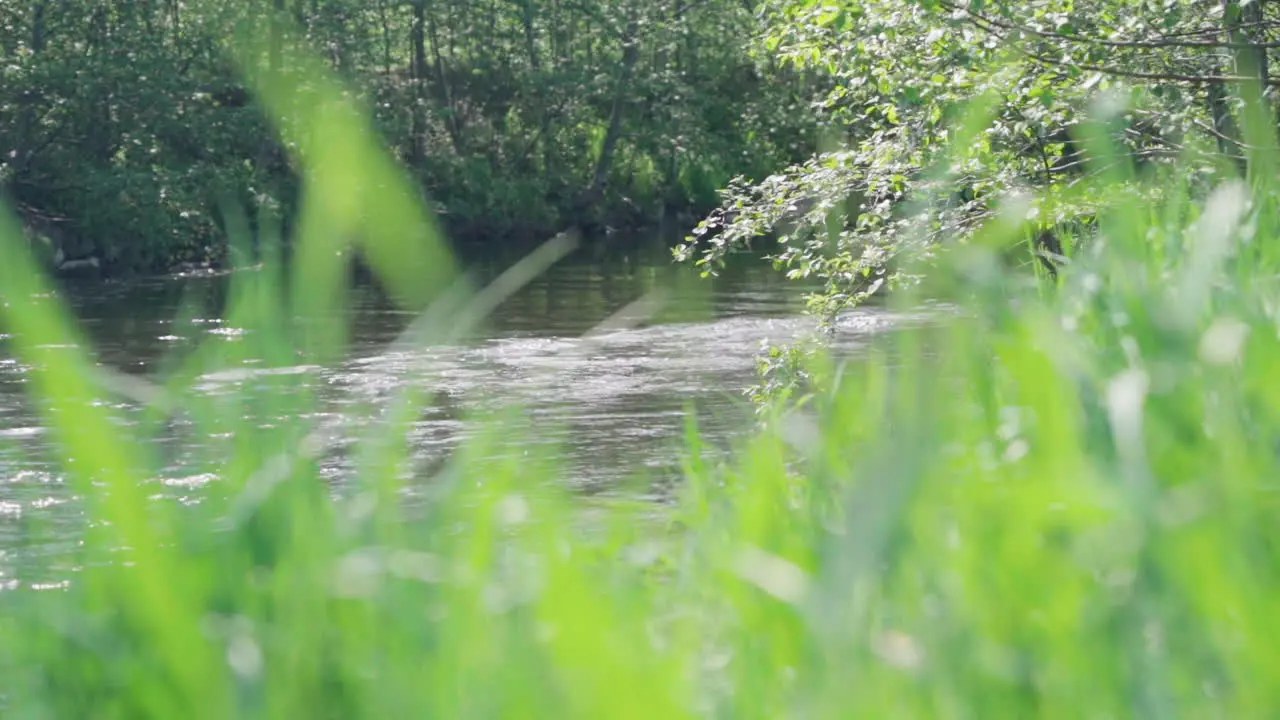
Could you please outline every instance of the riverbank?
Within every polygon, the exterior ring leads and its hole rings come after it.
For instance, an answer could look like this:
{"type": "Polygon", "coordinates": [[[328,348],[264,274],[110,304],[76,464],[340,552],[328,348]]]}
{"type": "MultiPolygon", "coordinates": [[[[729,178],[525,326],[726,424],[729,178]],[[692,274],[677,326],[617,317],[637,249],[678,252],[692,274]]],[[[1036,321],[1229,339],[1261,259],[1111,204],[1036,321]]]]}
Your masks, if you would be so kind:
{"type": "MultiPolygon", "coordinates": [[[[731,455],[712,453],[701,415],[683,415],[676,490],[663,504],[618,491],[587,498],[565,483],[574,433],[541,443],[549,416],[503,393],[467,417],[462,443],[444,464],[417,463],[412,448],[424,412],[417,363],[405,362],[342,413],[365,419],[347,452],[353,479],[336,483],[320,461],[333,445],[323,426],[329,415],[295,373],[267,373],[202,394],[195,376],[165,385],[183,410],[134,424],[119,421],[119,404],[85,381],[89,361],[37,303],[14,302],[5,312],[27,332],[13,340],[53,438],[49,456],[65,480],[18,475],[0,487],[27,493],[20,504],[0,500],[0,518],[25,518],[0,552],[19,561],[0,581],[0,709],[7,715],[85,716],[384,717],[392,713],[449,717],[920,717],[948,708],[989,717],[1029,717],[1056,706],[1078,715],[1129,717],[1140,707],[1180,707],[1190,714],[1264,718],[1280,707],[1269,636],[1280,573],[1265,551],[1280,520],[1262,480],[1280,474],[1271,438],[1280,433],[1274,378],[1279,359],[1272,244],[1249,244],[1244,186],[1227,184],[1201,208],[1167,207],[1152,215],[1213,218],[1181,229],[1147,223],[1147,213],[1105,214],[1100,227],[1113,242],[1075,259],[1052,294],[1000,265],[1000,246],[959,248],[940,259],[932,277],[964,309],[941,326],[883,337],[855,369],[815,364],[821,394],[763,415],[764,425],[730,440],[731,455]],[[167,421],[224,444],[177,478],[155,466],[167,421]],[[85,504],[52,523],[38,522],[38,508],[67,507],[53,496],[63,484],[85,504]],[[51,531],[83,538],[34,546],[51,531]],[[247,410],[271,410],[264,426],[247,410]]],[[[289,349],[262,279],[245,272],[231,295],[267,301],[202,338],[243,361],[278,358],[289,349]]],[[[1259,195],[1258,236],[1271,237],[1280,222],[1273,195],[1259,195]]],[[[726,349],[693,341],[681,355],[695,366],[716,362],[726,349]]],[[[596,392],[590,372],[551,385],[557,394],[596,392]]],[[[583,436],[582,457],[599,462],[601,438],[583,436]]],[[[22,289],[23,272],[0,268],[6,287],[22,289]]],[[[649,377],[682,395],[676,374],[649,377]]],[[[889,299],[903,309],[914,303],[908,292],[889,299]]]]}
{"type": "Polygon", "coordinates": [[[1235,81],[1268,80],[1265,3],[1227,3],[1214,23],[1175,4],[1136,16],[1120,3],[1033,4],[1024,14],[911,0],[756,7],[738,2],[450,3],[292,4],[286,15],[239,3],[31,3],[3,28],[15,48],[5,178],[74,210],[115,265],[146,268],[217,243],[207,206],[212,187],[276,213],[295,169],[308,191],[290,286],[275,271],[51,287],[8,217],[1,218],[0,395],[0,447],[17,471],[0,474],[0,716],[24,718],[781,718],[1280,717],[1276,625],[1280,380],[1280,152],[1270,107],[1224,97],[1235,81]],[[887,265],[901,281],[884,300],[890,314],[917,311],[928,297],[956,310],[939,322],[862,339],[855,363],[829,352],[797,357],[754,418],[707,406],[744,399],[723,389],[791,324],[761,315],[763,274],[718,307],[729,274],[705,279],[690,265],[573,266],[562,242],[516,265],[499,258],[479,272],[431,227],[416,184],[454,213],[554,226],[602,196],[651,208],[668,191],[693,199],[722,186],[738,237],[715,236],[703,260],[718,261],[816,195],[805,223],[824,230],[782,262],[837,301],[887,265]],[[1074,218],[1088,204],[1087,237],[1061,239],[1050,274],[1031,243],[1045,224],[1074,218]],[[1099,112],[1077,169],[1057,131],[1087,106],[1099,112]],[[383,290],[351,283],[339,243],[353,236],[383,290]],[[1169,149],[1140,170],[1102,126],[1169,149]],[[757,184],[789,156],[808,154],[819,126],[835,150],[757,184]],[[1158,136],[1117,117],[1125,100],[1153,116],[1158,136]],[[853,229],[829,224],[825,208],[852,206],[853,229]],[[608,488],[579,470],[615,463],[608,488]],[[267,143],[267,120],[303,162],[267,143]],[[232,93],[191,90],[235,74],[232,93]],[[1116,94],[1122,77],[1145,85],[1116,94]]]}
{"type": "MultiPolygon", "coordinates": [[[[675,246],[698,221],[697,209],[659,213],[650,220],[629,215],[599,219],[586,219],[566,225],[520,227],[516,229],[457,219],[448,213],[436,214],[436,225],[455,250],[465,256],[497,253],[505,257],[518,257],[561,232],[572,232],[589,251],[602,255],[617,252],[650,252],[660,243],[665,250],[675,246]]],[[[66,278],[126,279],[135,277],[181,273],[224,271],[231,268],[229,256],[230,239],[224,235],[199,249],[202,259],[184,259],[153,266],[138,267],[109,261],[93,240],[92,231],[79,228],[72,219],[47,214],[34,208],[19,206],[18,213],[29,248],[42,268],[53,275],[66,278]]],[[[284,228],[287,237],[289,228],[287,224],[284,228]]]]}

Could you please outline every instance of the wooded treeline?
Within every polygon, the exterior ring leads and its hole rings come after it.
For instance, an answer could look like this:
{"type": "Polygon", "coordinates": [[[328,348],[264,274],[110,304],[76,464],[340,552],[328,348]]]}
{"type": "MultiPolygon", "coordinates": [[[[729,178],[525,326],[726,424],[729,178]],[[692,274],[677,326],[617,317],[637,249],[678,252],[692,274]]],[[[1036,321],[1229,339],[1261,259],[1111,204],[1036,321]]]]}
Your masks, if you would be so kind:
{"type": "Polygon", "coordinates": [[[716,203],[716,190],[738,173],[758,178],[812,153],[815,117],[805,109],[813,93],[801,75],[749,50],[760,24],[751,0],[269,0],[253,4],[174,0],[12,0],[0,4],[0,150],[0,187],[31,225],[56,238],[65,258],[93,256],[120,270],[158,269],[220,258],[225,246],[217,217],[220,198],[235,198],[252,212],[272,211],[288,217],[297,186],[286,148],[281,147],[223,51],[223,42],[246,13],[296,32],[334,67],[373,112],[385,140],[414,175],[453,235],[499,242],[514,235],[537,236],[574,224],[636,225],[708,209],[716,203]]]}
{"type": "Polygon", "coordinates": [[[779,229],[791,238],[779,259],[794,272],[828,278],[839,302],[859,297],[859,287],[894,277],[890,268],[904,250],[969,233],[1012,189],[1033,188],[1049,225],[1089,215],[1104,198],[1062,197],[1086,166],[1076,131],[1102,93],[1114,95],[1116,142],[1146,167],[1187,160],[1197,187],[1209,187],[1221,173],[1248,171],[1249,148],[1275,140],[1247,138],[1239,95],[1243,81],[1256,80],[1272,107],[1280,80],[1280,4],[1272,0],[771,0],[550,0],[11,0],[0,3],[0,188],[31,224],[58,238],[65,257],[95,256],[119,269],[153,269],[220,258],[225,246],[218,220],[218,199],[230,197],[249,210],[289,216],[298,190],[290,152],[276,140],[223,48],[235,27],[247,18],[299,36],[349,83],[456,238],[542,237],[571,225],[635,226],[678,215],[686,226],[720,199],[726,212],[711,217],[717,241],[685,253],[714,263],[752,237],[779,229]],[[945,187],[922,182],[926,167],[949,149],[958,113],[977,96],[995,103],[994,115],[945,187]],[[906,237],[901,212],[908,198],[928,215],[927,233],[906,237]]]}

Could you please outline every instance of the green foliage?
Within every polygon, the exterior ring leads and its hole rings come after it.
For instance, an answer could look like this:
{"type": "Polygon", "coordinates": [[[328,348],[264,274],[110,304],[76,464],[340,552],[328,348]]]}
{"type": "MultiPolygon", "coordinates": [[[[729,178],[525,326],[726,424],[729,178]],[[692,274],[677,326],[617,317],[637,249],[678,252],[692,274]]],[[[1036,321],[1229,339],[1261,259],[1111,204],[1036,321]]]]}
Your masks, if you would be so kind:
{"type": "MultiPolygon", "coordinates": [[[[924,289],[964,310],[877,344],[864,362],[843,368],[796,361],[813,382],[803,407],[765,412],[763,424],[723,466],[704,456],[691,423],[685,476],[676,505],[654,522],[651,509],[593,511],[558,487],[555,455],[523,443],[519,413],[472,418],[476,433],[446,466],[426,476],[410,465],[405,439],[421,395],[411,380],[378,414],[357,454],[357,481],[334,492],[311,461],[323,440],[293,375],[274,376],[217,397],[189,392],[185,376],[255,360],[292,362],[272,270],[237,274],[231,318],[248,331],[237,344],[211,339],[152,401],[157,418],[182,407],[200,431],[228,436],[228,451],[208,458],[216,477],[185,504],[148,500],[156,469],[147,441],[113,422],[82,345],[26,261],[13,223],[4,225],[6,319],[86,504],[86,544],[47,552],[15,573],[21,587],[0,593],[0,697],[6,716],[215,717],[554,716],[558,717],[1143,716],[1165,713],[1265,718],[1278,708],[1270,599],[1280,586],[1272,535],[1278,518],[1265,480],[1279,470],[1273,439],[1280,422],[1274,244],[1280,213],[1272,187],[1227,182],[1201,204],[1170,184],[1154,206],[1117,199],[1099,214],[1099,238],[1064,271],[1059,292],[1044,298],[1003,255],[1027,225],[1021,215],[988,220],[970,245],[946,249],[924,289]],[[296,420],[264,432],[243,416],[244,403],[270,405],[296,420]]],[[[451,312],[444,297],[415,324],[414,343],[448,338],[472,312],[451,312]]],[[[358,203],[325,207],[336,222],[380,209],[386,194],[364,194],[358,203]]],[[[909,290],[890,299],[897,310],[915,309],[919,297],[909,290]]],[[[554,253],[516,271],[526,278],[554,253]]],[[[302,163],[320,172],[324,157],[302,163]]]]}
{"type": "MultiPolygon", "coordinates": [[[[715,204],[713,189],[733,174],[764,174],[804,156],[812,147],[813,116],[788,110],[808,98],[793,82],[799,74],[753,60],[742,40],[760,29],[750,9],[737,1],[564,3],[557,0],[424,2],[329,0],[263,3],[130,3],[127,8],[99,0],[37,0],[0,12],[0,52],[5,58],[0,94],[0,189],[23,206],[65,220],[69,257],[98,256],[117,270],[153,270],[223,255],[226,237],[212,233],[214,210],[225,196],[242,198],[272,214],[294,215],[297,173],[284,147],[270,133],[258,99],[221,52],[239,21],[249,18],[277,37],[297,32],[368,108],[379,132],[431,198],[457,236],[550,235],[572,224],[653,222],[667,212],[704,212],[715,204]],[[690,168],[710,179],[690,187],[690,168]]],[[[258,61],[267,66],[288,61],[267,50],[258,61]]]]}
{"type": "MultiPolygon", "coordinates": [[[[964,242],[1004,204],[1020,195],[1038,198],[1027,210],[1043,229],[1087,223],[1100,201],[1079,181],[1086,172],[1107,172],[1078,130],[1095,105],[1109,118],[1108,135],[1128,153],[1112,160],[1153,171],[1173,164],[1194,178],[1192,191],[1202,198],[1217,177],[1243,169],[1247,132],[1237,99],[1278,81],[1268,74],[1268,55],[1276,52],[1276,2],[1120,1],[1078,3],[1062,0],[1023,2],[948,0],[777,0],[765,4],[766,28],[760,39],[764,51],[790,65],[829,74],[833,84],[820,108],[830,146],[823,152],[764,180],[740,177],[724,192],[721,208],[707,218],[676,254],[713,272],[726,256],[762,234],[777,235],[784,247],[773,259],[793,276],[822,278],[828,282],[816,308],[826,316],[864,300],[874,290],[920,279],[901,272],[902,257],[928,255],[942,243],[964,242]],[[991,103],[995,119],[970,141],[957,146],[954,130],[957,110],[980,97],[991,103]],[[945,184],[926,173],[939,163],[950,163],[945,184]]],[[[1036,251],[1055,254],[1052,242],[1036,251]]]]}
{"type": "Polygon", "coordinates": [[[748,389],[747,394],[759,412],[769,412],[777,405],[792,403],[800,405],[815,395],[829,390],[829,383],[826,387],[819,380],[824,374],[813,371],[819,358],[815,349],[817,344],[811,340],[784,345],[765,344],[757,361],[757,371],[760,381],[748,389]]]}
{"type": "MultiPolygon", "coordinates": [[[[0,595],[0,709],[6,717],[896,717],[1272,717],[1280,708],[1273,600],[1280,587],[1275,537],[1280,407],[1277,274],[1280,191],[1275,173],[1221,181],[1199,200],[1192,154],[1182,172],[1139,178],[1120,162],[1080,183],[1097,205],[1091,238],[1075,250],[1050,293],[1009,260],[1037,221],[1012,202],[975,224],[971,242],[939,248],[924,274],[906,257],[900,271],[923,278],[887,300],[896,311],[918,311],[923,296],[948,301],[958,311],[876,342],[857,365],[793,358],[807,381],[804,406],[771,409],[725,464],[709,459],[690,420],[685,477],[673,507],[592,507],[557,484],[556,457],[545,445],[523,444],[520,412],[472,418],[471,438],[442,469],[413,468],[406,442],[424,390],[410,373],[387,404],[371,410],[351,484],[331,488],[314,461],[328,440],[294,374],[260,374],[222,394],[194,390],[201,373],[329,361],[342,350],[346,260],[358,250],[404,306],[422,313],[399,343],[407,349],[458,339],[500,298],[566,251],[551,243],[481,293],[451,292],[457,273],[428,213],[352,98],[286,36],[279,67],[256,63],[275,43],[250,27],[231,48],[304,176],[295,261],[286,272],[276,261],[235,274],[227,321],[246,331],[234,342],[209,336],[155,385],[116,378],[99,365],[33,261],[15,219],[0,215],[0,319],[84,510],[83,542],[25,550],[0,595]],[[205,459],[212,479],[183,503],[152,500],[160,466],[151,433],[177,412],[200,434],[224,440],[205,459]],[[146,405],[149,422],[132,427],[117,421],[117,394],[146,405]],[[261,429],[246,416],[255,405],[289,421],[261,429]]],[[[954,128],[954,158],[1003,116],[992,102],[971,105],[954,128]]],[[[1248,167],[1280,163],[1275,140],[1253,126],[1248,167]]],[[[1122,160],[1101,125],[1084,124],[1099,160],[1122,160]]],[[[942,185],[953,173],[945,162],[922,176],[942,185]]]]}

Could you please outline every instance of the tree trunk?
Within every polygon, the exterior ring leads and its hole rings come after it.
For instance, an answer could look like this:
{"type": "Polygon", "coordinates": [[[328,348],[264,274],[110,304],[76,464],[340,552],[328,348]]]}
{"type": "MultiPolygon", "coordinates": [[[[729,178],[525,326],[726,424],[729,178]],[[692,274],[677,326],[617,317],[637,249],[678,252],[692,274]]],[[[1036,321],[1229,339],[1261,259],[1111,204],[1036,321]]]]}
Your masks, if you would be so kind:
{"type": "MultiPolygon", "coordinates": [[[[36,95],[33,89],[27,88],[21,96],[21,108],[18,114],[15,132],[15,145],[12,151],[14,175],[23,176],[29,169],[33,154],[36,119],[36,95]]],[[[32,11],[30,45],[33,56],[41,55],[45,46],[45,22],[46,2],[41,0],[33,4],[32,11]]]]}
{"type": "Polygon", "coordinates": [[[1258,35],[1259,31],[1258,27],[1264,19],[1264,0],[1254,0],[1246,5],[1240,0],[1224,0],[1224,25],[1228,40],[1235,45],[1232,55],[1235,74],[1246,77],[1257,77],[1264,89],[1269,72],[1266,51],[1258,35]]]}
{"type": "Polygon", "coordinates": [[[386,0],[380,0],[379,5],[379,16],[383,56],[383,72],[389,79],[393,71],[392,56],[392,42],[388,9],[386,0]]]}
{"type": "Polygon", "coordinates": [[[634,18],[628,22],[623,39],[623,52],[621,64],[615,87],[607,130],[602,145],[600,154],[597,159],[590,183],[582,195],[580,203],[584,210],[596,204],[603,198],[606,183],[614,158],[617,145],[620,139],[627,92],[639,54],[639,23],[634,18]]]}
{"type": "Polygon", "coordinates": [[[1221,82],[1213,82],[1207,88],[1209,106],[1218,150],[1223,156],[1235,160],[1242,174],[1246,169],[1243,149],[1239,141],[1239,134],[1232,113],[1225,84],[1221,82]]]}
{"type": "MultiPolygon", "coordinates": [[[[460,155],[463,153],[461,129],[453,98],[452,89],[445,71],[437,24],[433,15],[427,22],[427,29],[430,35],[437,83],[440,95],[440,100],[447,114],[445,125],[455,152],[460,155]]],[[[451,56],[454,37],[452,32],[450,36],[451,56]]]]}
{"type": "MultiPolygon", "coordinates": [[[[86,155],[95,161],[104,164],[108,162],[114,153],[112,146],[112,112],[115,99],[113,92],[108,85],[102,88],[102,94],[92,98],[93,105],[89,113],[93,120],[84,137],[86,155]]],[[[105,77],[108,70],[110,47],[110,25],[107,6],[97,6],[91,14],[89,24],[89,46],[92,54],[96,59],[100,73],[105,77]]]]}
{"type": "MultiPolygon", "coordinates": [[[[539,155],[543,157],[544,173],[550,169],[550,159],[545,151],[539,152],[540,148],[546,148],[549,144],[551,118],[549,108],[548,93],[545,87],[545,80],[542,76],[542,61],[537,45],[536,29],[534,23],[534,0],[523,0],[521,4],[521,21],[526,53],[533,78],[528,93],[533,105],[533,113],[537,116],[538,130],[529,146],[525,150],[525,157],[532,158],[539,155]]],[[[555,31],[552,30],[553,44],[555,31]]]]}
{"type": "MultiPolygon", "coordinates": [[[[1263,0],[1254,0],[1246,5],[1240,0],[1221,0],[1223,15],[1223,39],[1232,45],[1230,59],[1227,63],[1226,74],[1258,80],[1257,92],[1265,91],[1269,72],[1266,51],[1257,38],[1257,25],[1263,18],[1263,0]]],[[[1219,152],[1235,160],[1241,173],[1248,174],[1248,163],[1244,133],[1232,113],[1232,97],[1248,97],[1255,94],[1251,89],[1237,85],[1233,94],[1224,83],[1216,82],[1208,87],[1208,100],[1219,152]]]]}
{"type": "Polygon", "coordinates": [[[410,156],[413,164],[421,163],[425,156],[425,124],[424,111],[425,100],[423,92],[426,75],[426,56],[425,41],[426,33],[425,0],[416,0],[412,6],[411,43],[411,81],[413,86],[412,99],[410,156]]]}
{"type": "Polygon", "coordinates": [[[533,0],[524,0],[521,4],[521,20],[527,55],[531,69],[535,74],[541,71],[541,59],[537,47],[534,20],[534,13],[533,0]]]}

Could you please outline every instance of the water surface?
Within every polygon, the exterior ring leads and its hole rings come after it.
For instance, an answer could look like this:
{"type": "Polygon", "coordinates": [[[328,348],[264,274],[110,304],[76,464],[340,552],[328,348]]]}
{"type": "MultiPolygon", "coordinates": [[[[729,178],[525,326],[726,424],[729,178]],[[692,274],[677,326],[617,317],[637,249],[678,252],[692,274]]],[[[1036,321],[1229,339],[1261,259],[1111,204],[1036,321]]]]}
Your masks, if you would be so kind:
{"type": "MultiPolygon", "coordinates": [[[[331,367],[287,365],[267,369],[253,364],[218,369],[198,379],[197,394],[230,397],[285,375],[294,387],[319,397],[314,422],[332,435],[322,461],[324,473],[338,489],[352,476],[352,447],[383,405],[404,388],[406,373],[434,398],[411,428],[410,447],[421,468],[440,463],[469,431],[468,413],[517,404],[536,430],[533,441],[555,444],[566,483],[585,493],[618,491],[656,493],[678,473],[681,435],[689,410],[697,413],[706,441],[722,449],[749,427],[752,412],[741,392],[754,378],[756,358],[764,343],[787,341],[808,330],[800,289],[761,263],[741,267],[713,280],[675,269],[662,256],[567,259],[503,303],[483,327],[460,342],[403,349],[389,347],[412,318],[367,287],[355,292],[350,353],[331,367]],[[600,324],[643,297],[654,301],[658,310],[620,328],[599,330],[600,324]]],[[[62,292],[105,365],[144,379],[165,371],[165,358],[189,349],[198,341],[241,343],[241,331],[220,319],[227,277],[179,277],[71,285],[62,292]],[[194,318],[177,321],[184,298],[200,298],[194,318]]],[[[81,514],[54,461],[55,453],[29,402],[24,368],[8,357],[0,357],[0,553],[18,544],[32,523],[66,527],[66,540],[74,538],[81,514]]],[[[195,497],[203,484],[217,481],[217,464],[234,438],[196,432],[178,416],[158,439],[165,469],[153,480],[159,496],[195,497]]],[[[884,312],[869,308],[841,320],[840,351],[854,356],[871,335],[890,324],[884,312]]],[[[290,419],[272,416],[270,408],[249,408],[252,424],[267,430],[290,419]]],[[[473,263],[478,278],[494,275],[503,262],[473,263]]],[[[117,405],[126,419],[137,415],[135,407],[122,399],[117,405]]]]}

